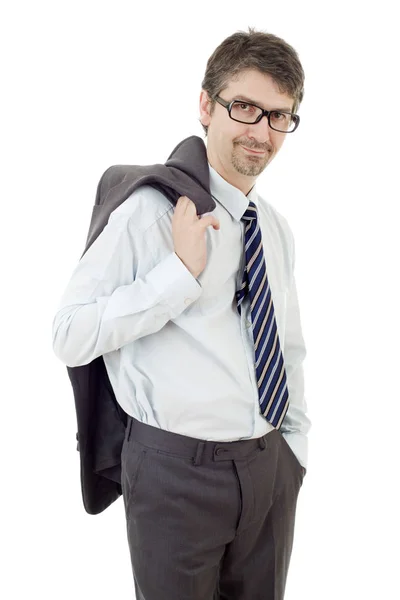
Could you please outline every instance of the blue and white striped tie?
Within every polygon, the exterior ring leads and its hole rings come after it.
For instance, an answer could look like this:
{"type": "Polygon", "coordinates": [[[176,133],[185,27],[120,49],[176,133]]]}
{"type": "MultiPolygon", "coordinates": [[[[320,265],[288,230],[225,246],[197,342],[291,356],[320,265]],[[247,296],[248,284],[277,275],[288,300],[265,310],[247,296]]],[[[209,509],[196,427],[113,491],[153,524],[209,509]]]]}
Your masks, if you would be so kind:
{"type": "Polygon", "coordinates": [[[288,409],[289,403],[289,395],[283,357],[280,346],[271,292],[267,276],[262,241],[261,231],[258,220],[257,209],[254,203],[250,200],[248,208],[242,218],[245,222],[245,253],[246,263],[241,287],[236,293],[239,315],[241,311],[241,304],[248,291],[250,295],[251,316],[255,349],[255,365],[261,414],[277,429],[279,429],[288,409]]]}

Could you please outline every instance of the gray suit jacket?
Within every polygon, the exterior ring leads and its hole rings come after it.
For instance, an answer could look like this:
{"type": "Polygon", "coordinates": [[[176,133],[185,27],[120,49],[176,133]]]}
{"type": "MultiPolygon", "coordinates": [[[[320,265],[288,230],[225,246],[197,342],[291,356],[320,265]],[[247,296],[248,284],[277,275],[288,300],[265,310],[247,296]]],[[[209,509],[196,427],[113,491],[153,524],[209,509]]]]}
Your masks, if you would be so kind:
{"type": "MultiPolygon", "coordinates": [[[[103,511],[122,494],[121,481],[121,453],[127,421],[127,416],[116,400],[106,369],[103,357],[100,356],[89,364],[77,367],[66,367],[73,389],[77,419],[77,449],[80,453],[81,491],[85,510],[90,514],[97,514],[103,511]]],[[[94,242],[106,225],[112,211],[130,196],[134,190],[143,185],[151,185],[160,191],[175,205],[180,196],[187,196],[195,203],[198,215],[213,211],[216,205],[210,194],[209,169],[205,144],[202,139],[196,136],[191,136],[178,144],[172,152],[165,164],[158,164],[147,166],[113,166],[105,171],[99,182],[88,235],[83,255],[94,242]]]]}

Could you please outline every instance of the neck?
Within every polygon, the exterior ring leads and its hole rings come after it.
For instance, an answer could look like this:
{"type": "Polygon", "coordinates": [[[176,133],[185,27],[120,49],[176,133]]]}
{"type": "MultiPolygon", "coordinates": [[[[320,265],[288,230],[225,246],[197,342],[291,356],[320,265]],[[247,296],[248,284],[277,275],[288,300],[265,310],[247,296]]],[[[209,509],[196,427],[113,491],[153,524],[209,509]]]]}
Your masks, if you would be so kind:
{"type": "Polygon", "coordinates": [[[220,160],[213,156],[211,152],[207,148],[207,155],[208,161],[212,168],[226,181],[241,191],[246,197],[255,184],[256,178],[252,178],[248,176],[244,176],[237,172],[229,173],[226,170],[220,160]]]}

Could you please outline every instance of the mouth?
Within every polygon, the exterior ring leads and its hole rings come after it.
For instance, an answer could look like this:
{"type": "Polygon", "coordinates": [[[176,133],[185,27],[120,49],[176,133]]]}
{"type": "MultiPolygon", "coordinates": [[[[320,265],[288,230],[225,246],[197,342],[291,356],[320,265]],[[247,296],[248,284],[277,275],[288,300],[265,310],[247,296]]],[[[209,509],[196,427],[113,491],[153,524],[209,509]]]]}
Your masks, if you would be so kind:
{"type": "Polygon", "coordinates": [[[243,149],[252,154],[259,155],[263,155],[267,152],[263,151],[256,151],[248,148],[244,146],[242,146],[243,149]]]}

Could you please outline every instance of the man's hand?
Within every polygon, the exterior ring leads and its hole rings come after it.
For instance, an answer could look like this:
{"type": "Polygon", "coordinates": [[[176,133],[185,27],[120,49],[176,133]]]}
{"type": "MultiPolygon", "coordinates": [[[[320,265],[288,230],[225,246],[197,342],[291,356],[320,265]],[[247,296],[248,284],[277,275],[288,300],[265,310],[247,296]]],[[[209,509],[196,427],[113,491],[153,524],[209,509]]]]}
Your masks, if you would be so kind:
{"type": "Polygon", "coordinates": [[[220,229],[220,224],[214,215],[208,215],[204,217],[198,217],[195,203],[186,196],[181,196],[177,202],[172,219],[172,231],[175,253],[185,265],[196,279],[206,267],[207,257],[206,228],[211,225],[216,230],[220,229]]]}

